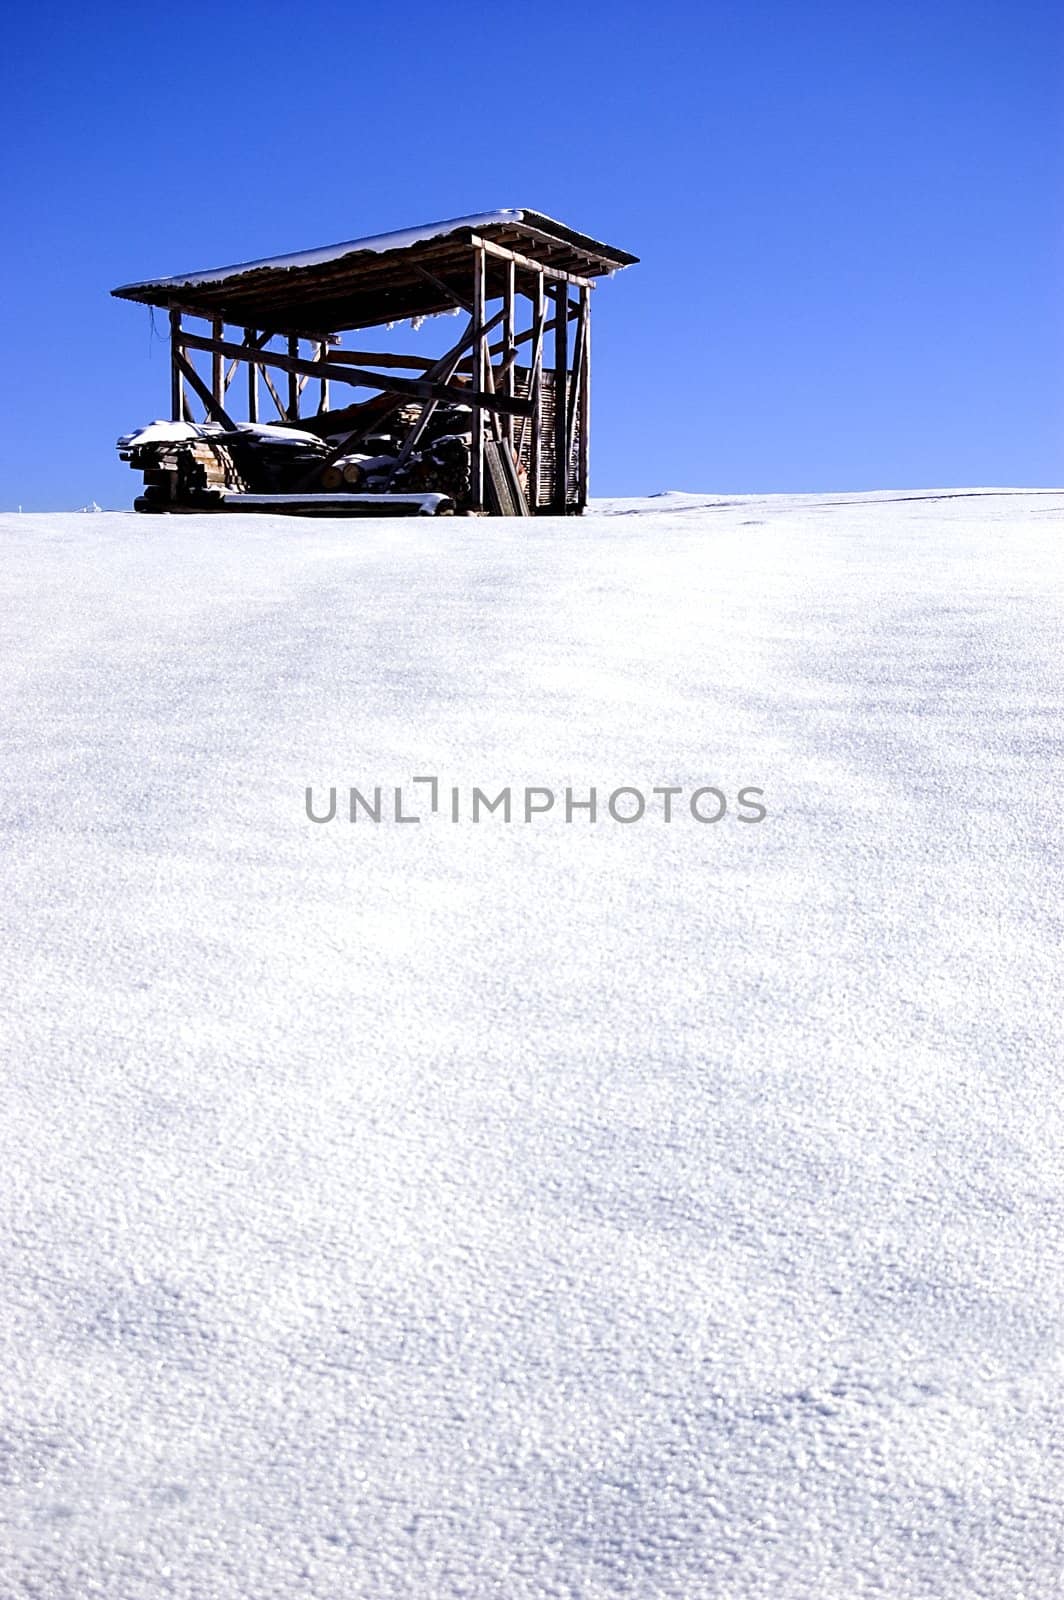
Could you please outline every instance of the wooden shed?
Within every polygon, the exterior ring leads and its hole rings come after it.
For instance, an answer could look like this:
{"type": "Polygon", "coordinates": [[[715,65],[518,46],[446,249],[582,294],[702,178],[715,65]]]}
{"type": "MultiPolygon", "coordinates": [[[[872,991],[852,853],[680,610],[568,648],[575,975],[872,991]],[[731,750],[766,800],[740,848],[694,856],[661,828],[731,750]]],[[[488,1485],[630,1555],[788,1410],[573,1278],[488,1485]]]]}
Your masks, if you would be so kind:
{"type": "Polygon", "coordinates": [[[113,294],[169,312],[171,358],[171,419],[118,441],[124,457],[145,472],[146,489],[137,509],[281,509],[344,512],[421,509],[521,514],[581,512],[588,498],[590,425],[591,293],[597,279],[635,262],[636,257],[535,212],[515,209],[483,213],[279,257],[121,286],[113,294]],[[466,314],[461,334],[436,358],[369,348],[366,331],[448,314],[466,314]]]}

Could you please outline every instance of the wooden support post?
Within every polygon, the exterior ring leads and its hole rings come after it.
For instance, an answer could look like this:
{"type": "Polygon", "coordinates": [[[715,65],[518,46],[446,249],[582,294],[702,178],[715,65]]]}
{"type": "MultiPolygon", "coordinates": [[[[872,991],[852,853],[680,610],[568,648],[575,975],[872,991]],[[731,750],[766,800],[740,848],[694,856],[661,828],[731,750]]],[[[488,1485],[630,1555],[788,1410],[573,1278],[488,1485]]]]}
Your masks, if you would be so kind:
{"type": "Polygon", "coordinates": [[[171,309],[169,314],[170,328],[171,372],[171,420],[176,421],[185,421],[185,409],[182,376],[178,359],[182,352],[181,341],[181,311],[171,309]]]}
{"type": "Polygon", "coordinates": [[[529,504],[534,514],[540,503],[540,489],[542,465],[542,382],[544,325],[546,318],[544,275],[538,272],[535,279],[533,348],[530,379],[530,398],[533,408],[529,476],[529,504]]]}
{"type": "Polygon", "coordinates": [[[568,495],[568,282],[558,282],[555,288],[557,310],[554,335],[555,347],[554,370],[554,478],[552,498],[552,508],[556,515],[566,514],[568,495]]]}
{"type": "MultiPolygon", "coordinates": [[[[472,309],[474,342],[472,351],[473,369],[472,387],[479,397],[485,391],[487,358],[485,329],[486,269],[485,251],[476,247],[473,257],[473,282],[472,309]]],[[[484,411],[478,402],[474,400],[472,408],[471,483],[471,506],[480,511],[484,506],[484,480],[485,462],[484,411]]]]}
{"type": "Polygon", "coordinates": [[[577,376],[579,391],[578,498],[581,510],[586,506],[589,495],[590,416],[591,350],[590,289],[582,287],[580,291],[580,309],[582,337],[582,354],[581,369],[577,376]]]}
{"type": "MultiPolygon", "coordinates": [[[[215,351],[212,356],[212,376],[211,391],[213,399],[216,405],[221,406],[225,396],[224,357],[215,351]]],[[[216,318],[212,320],[212,338],[220,343],[224,337],[224,324],[222,319],[216,318]]]]}
{"type": "MultiPolygon", "coordinates": [[[[503,350],[504,394],[511,399],[515,393],[514,361],[516,348],[514,340],[515,270],[515,263],[511,261],[506,264],[506,276],[504,297],[503,350]]],[[[505,417],[504,432],[507,445],[512,456],[514,444],[514,416],[510,414],[505,417]]]]}
{"type": "MultiPolygon", "coordinates": [[[[330,393],[328,377],[323,377],[320,384],[318,415],[328,412],[330,405],[330,393]]],[[[328,358],[328,344],[327,339],[322,339],[318,346],[318,359],[324,364],[328,358]]]]}
{"type": "MultiPolygon", "coordinates": [[[[258,412],[259,391],[258,386],[258,366],[254,359],[250,357],[247,362],[248,380],[248,422],[257,423],[259,419],[258,412]]],[[[253,345],[256,337],[254,329],[245,328],[245,343],[249,346],[253,345]]]]}
{"type": "MultiPolygon", "coordinates": [[[[478,405],[486,411],[505,413],[512,409],[517,416],[531,415],[530,402],[517,398],[512,400],[489,392],[477,393],[467,385],[443,384],[432,377],[432,368],[424,377],[408,378],[396,375],[375,373],[356,367],[327,361],[292,358],[282,352],[266,349],[259,345],[253,348],[256,364],[304,374],[319,382],[324,378],[357,387],[368,387],[421,400],[435,398],[465,405],[478,405]]],[[[253,349],[248,343],[238,345],[224,342],[218,347],[224,357],[247,362],[253,349]]],[[[216,348],[212,340],[184,332],[181,343],[185,349],[212,351],[216,348]]],[[[501,310],[482,327],[485,336],[502,320],[501,310]]]]}
{"type": "MultiPolygon", "coordinates": [[[[288,375],[288,420],[299,420],[299,407],[300,385],[297,375],[290,371],[288,375]]],[[[292,358],[298,358],[299,337],[293,336],[288,336],[287,345],[288,355],[292,358]]]]}
{"type": "Polygon", "coordinates": [[[261,369],[261,378],[269,393],[280,421],[285,422],[287,415],[285,407],[265,365],[261,369]]]}
{"type": "Polygon", "coordinates": [[[180,376],[184,378],[203,403],[207,418],[219,422],[229,431],[234,431],[235,425],[221,405],[185,356],[178,352],[176,360],[180,376]]]}

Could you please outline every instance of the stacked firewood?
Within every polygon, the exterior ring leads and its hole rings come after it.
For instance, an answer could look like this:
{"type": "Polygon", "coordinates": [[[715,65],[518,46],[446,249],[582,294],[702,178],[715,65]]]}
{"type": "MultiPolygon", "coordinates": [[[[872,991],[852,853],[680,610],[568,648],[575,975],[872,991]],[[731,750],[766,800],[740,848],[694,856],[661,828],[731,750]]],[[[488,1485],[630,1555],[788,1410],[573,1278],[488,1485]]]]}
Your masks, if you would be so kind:
{"type": "Polygon", "coordinates": [[[327,444],[313,435],[288,429],[244,424],[230,430],[215,424],[157,423],[118,440],[119,456],[144,474],[146,507],[171,505],[210,508],[228,491],[276,494],[300,492],[328,452],[327,444]]]}
{"type": "Polygon", "coordinates": [[[397,409],[380,402],[319,415],[299,423],[266,425],[241,423],[230,429],[218,423],[159,422],[117,441],[121,457],[145,476],[142,509],[181,507],[209,509],[228,492],[282,495],[328,493],[436,493],[448,496],[461,509],[470,500],[472,420],[469,407],[458,403],[437,403],[423,420],[424,402],[411,402],[397,409]],[[350,438],[351,448],[336,452],[350,438]]]}
{"type": "MultiPolygon", "coordinates": [[[[352,490],[363,492],[434,492],[449,495],[459,506],[468,502],[470,489],[471,415],[467,406],[452,404],[435,406],[412,450],[407,442],[422,413],[421,403],[413,402],[383,417],[375,430],[366,430],[351,451],[330,461],[319,474],[320,488],[331,491],[352,490]]],[[[343,437],[342,431],[333,436],[333,448],[343,437]]],[[[315,419],[318,426],[328,419],[329,414],[315,419]]]]}

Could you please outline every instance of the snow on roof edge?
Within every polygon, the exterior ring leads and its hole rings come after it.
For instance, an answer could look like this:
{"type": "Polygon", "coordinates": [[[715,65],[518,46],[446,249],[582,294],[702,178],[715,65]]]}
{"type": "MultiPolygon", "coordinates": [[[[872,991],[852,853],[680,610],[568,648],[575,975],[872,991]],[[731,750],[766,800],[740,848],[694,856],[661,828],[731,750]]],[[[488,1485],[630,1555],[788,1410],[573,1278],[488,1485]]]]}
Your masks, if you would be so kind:
{"type": "MultiPolygon", "coordinates": [[[[308,267],[339,260],[349,255],[365,252],[384,253],[447,236],[462,229],[502,224],[518,224],[528,218],[531,225],[554,227],[561,233],[600,247],[608,256],[625,257],[632,263],[639,259],[595,240],[542,213],[522,208],[507,208],[449,219],[410,228],[358,238],[304,251],[258,259],[200,271],[135,281],[115,288],[111,293],[119,297],[148,289],[197,287],[223,282],[227,279],[263,269],[284,270],[308,267]]],[[[623,259],[617,265],[628,264],[623,259]]]]}
{"type": "Polygon", "coordinates": [[[159,287],[168,285],[184,287],[197,286],[223,281],[229,277],[264,268],[282,270],[318,265],[362,251],[382,253],[445,236],[462,228],[521,221],[526,213],[520,209],[504,209],[440,221],[412,228],[377,234],[305,251],[254,260],[196,272],[143,280],[123,285],[112,291],[116,295],[148,286],[159,287]]]}

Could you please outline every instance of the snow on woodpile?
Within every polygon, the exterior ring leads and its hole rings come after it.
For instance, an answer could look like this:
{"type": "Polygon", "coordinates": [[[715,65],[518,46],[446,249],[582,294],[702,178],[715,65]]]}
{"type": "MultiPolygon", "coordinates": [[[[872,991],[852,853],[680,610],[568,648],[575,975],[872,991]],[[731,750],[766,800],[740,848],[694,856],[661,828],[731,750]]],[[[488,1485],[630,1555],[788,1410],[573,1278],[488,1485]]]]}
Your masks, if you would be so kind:
{"type": "Polygon", "coordinates": [[[1059,771],[1064,494],[663,498],[607,504],[581,520],[312,523],[269,517],[127,516],[3,517],[4,857],[0,949],[7,1056],[1,1138],[0,1589],[13,1596],[199,1600],[543,1600],[844,1600],[1057,1600],[1060,1576],[1062,1247],[1059,771]],[[470,820],[474,789],[514,804],[470,820]],[[738,800],[760,790],[763,821],[738,800]]]}

